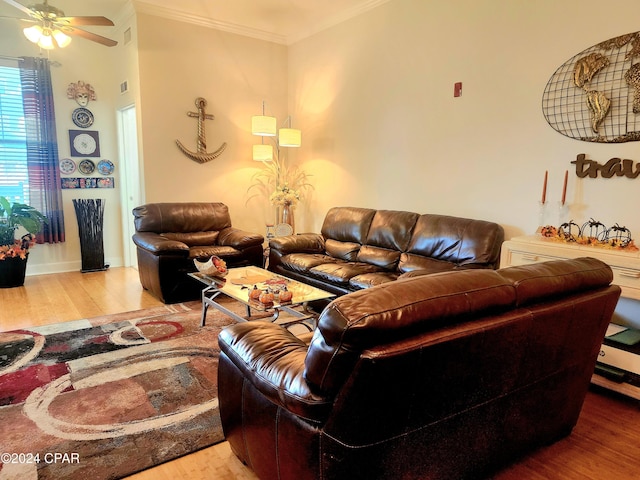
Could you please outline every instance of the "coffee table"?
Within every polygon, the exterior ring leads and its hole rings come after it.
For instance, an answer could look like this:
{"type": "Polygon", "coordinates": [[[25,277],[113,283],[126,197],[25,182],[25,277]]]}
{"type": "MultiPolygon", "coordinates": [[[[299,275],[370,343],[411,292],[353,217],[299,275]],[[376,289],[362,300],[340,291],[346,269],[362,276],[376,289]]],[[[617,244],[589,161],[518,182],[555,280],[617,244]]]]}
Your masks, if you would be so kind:
{"type": "Polygon", "coordinates": [[[205,326],[207,310],[209,306],[213,307],[240,322],[251,320],[251,309],[272,314],[266,320],[275,322],[283,310],[297,318],[293,321],[282,325],[286,327],[295,324],[302,324],[311,331],[314,327],[317,315],[308,309],[308,302],[333,298],[334,294],[255,266],[229,268],[226,277],[219,277],[196,272],[188,275],[206,285],[202,292],[202,309],[201,326],[205,326]],[[291,301],[280,303],[276,297],[271,305],[265,305],[255,300],[249,299],[249,293],[255,286],[263,290],[270,287],[276,291],[285,285],[293,295],[291,301]],[[220,304],[215,300],[222,294],[230,297],[246,306],[248,316],[244,317],[220,304]]]}

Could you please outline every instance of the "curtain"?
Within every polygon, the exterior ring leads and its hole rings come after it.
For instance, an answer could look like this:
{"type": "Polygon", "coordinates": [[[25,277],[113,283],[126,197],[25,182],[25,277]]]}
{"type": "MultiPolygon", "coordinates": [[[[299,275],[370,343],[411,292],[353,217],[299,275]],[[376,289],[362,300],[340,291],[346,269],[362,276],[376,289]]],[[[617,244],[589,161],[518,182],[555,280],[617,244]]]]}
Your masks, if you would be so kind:
{"type": "Polygon", "coordinates": [[[39,243],[56,243],[65,241],[64,223],[58,151],[53,93],[49,60],[41,58],[24,57],[20,65],[27,143],[27,166],[29,178],[29,204],[44,214],[48,221],[35,240],[39,243]]]}

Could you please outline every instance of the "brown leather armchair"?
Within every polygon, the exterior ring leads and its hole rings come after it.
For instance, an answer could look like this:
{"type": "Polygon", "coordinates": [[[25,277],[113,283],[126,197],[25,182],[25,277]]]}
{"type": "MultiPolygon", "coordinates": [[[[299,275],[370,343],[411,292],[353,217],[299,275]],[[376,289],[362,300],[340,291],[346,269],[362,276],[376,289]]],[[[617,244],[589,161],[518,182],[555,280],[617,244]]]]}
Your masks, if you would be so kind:
{"type": "Polygon", "coordinates": [[[263,248],[264,236],[248,232],[232,227],[228,207],[222,203],[151,203],[133,208],[134,222],[136,233],[132,236],[137,249],[139,275],[143,287],[165,303],[175,303],[199,298],[203,285],[187,275],[196,270],[193,260],[197,258],[202,259],[216,255],[227,262],[228,267],[247,265],[263,266],[263,248]]]}
{"type": "Polygon", "coordinates": [[[220,332],[219,397],[223,429],[232,449],[261,479],[479,479],[533,449],[568,435],[578,419],[603,338],[620,293],[619,286],[610,286],[612,271],[607,265],[591,257],[495,270],[483,269],[462,270],[397,280],[337,298],[323,311],[309,346],[278,325],[257,321],[233,325],[220,332]]]}

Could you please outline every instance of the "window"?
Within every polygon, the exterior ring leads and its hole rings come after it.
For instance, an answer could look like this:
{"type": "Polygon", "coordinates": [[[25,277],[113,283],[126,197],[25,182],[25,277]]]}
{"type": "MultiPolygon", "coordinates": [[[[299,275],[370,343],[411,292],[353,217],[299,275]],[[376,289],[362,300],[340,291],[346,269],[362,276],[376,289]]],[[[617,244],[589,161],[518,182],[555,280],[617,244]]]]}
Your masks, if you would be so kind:
{"type": "Polygon", "coordinates": [[[0,196],[8,197],[9,201],[29,204],[26,137],[21,81],[19,68],[10,66],[0,65],[0,196]]]}
{"type": "Polygon", "coordinates": [[[56,243],[65,241],[64,222],[64,215],[62,203],[53,93],[49,60],[43,58],[23,57],[9,60],[10,57],[0,56],[0,195],[9,197],[10,201],[28,204],[43,213],[47,221],[36,237],[37,243],[56,243]]]}

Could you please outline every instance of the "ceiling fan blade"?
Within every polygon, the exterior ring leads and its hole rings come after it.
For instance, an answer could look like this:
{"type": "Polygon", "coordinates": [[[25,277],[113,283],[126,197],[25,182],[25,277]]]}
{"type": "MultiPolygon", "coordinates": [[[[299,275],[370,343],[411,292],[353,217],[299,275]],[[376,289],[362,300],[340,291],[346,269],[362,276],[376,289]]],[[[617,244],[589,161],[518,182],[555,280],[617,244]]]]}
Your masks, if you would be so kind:
{"type": "Polygon", "coordinates": [[[30,9],[23,5],[13,0],[4,0],[4,2],[20,10],[26,14],[30,16],[34,16],[34,12],[30,9]]]}
{"type": "Polygon", "coordinates": [[[75,35],[86,39],[92,41],[96,42],[109,47],[116,46],[118,42],[110,39],[87,31],[77,28],[70,28],[69,31],[64,31],[70,35],[75,35]]]}
{"type": "Polygon", "coordinates": [[[114,26],[113,21],[103,16],[78,16],[74,17],[60,17],[56,20],[67,23],[72,26],[114,26]]]}

